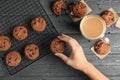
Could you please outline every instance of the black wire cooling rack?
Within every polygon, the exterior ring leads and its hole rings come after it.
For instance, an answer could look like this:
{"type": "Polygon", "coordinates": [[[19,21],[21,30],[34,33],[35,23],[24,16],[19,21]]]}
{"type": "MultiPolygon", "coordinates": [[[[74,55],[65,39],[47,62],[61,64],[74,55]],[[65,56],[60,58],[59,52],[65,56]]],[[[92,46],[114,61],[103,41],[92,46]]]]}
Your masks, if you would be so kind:
{"type": "Polygon", "coordinates": [[[36,61],[31,61],[25,58],[24,55],[24,48],[27,44],[34,43],[38,45],[40,49],[40,55],[38,59],[37,60],[41,58],[50,53],[51,51],[49,46],[52,39],[59,35],[52,23],[44,9],[41,4],[39,0],[5,0],[7,1],[1,0],[0,3],[0,35],[5,35],[10,37],[12,41],[12,45],[10,49],[8,51],[4,52],[0,52],[0,53],[2,56],[3,63],[4,63],[10,75],[12,75],[18,72],[31,64],[36,61]],[[8,52],[12,51],[15,50],[16,50],[21,53],[22,59],[21,63],[16,67],[10,67],[5,64],[5,57],[8,52]],[[13,28],[19,25],[25,25],[28,30],[29,35],[26,39],[22,41],[18,41],[14,39],[12,35],[13,28]],[[31,27],[31,22],[33,18],[38,17],[38,16],[44,18],[46,20],[47,26],[44,32],[39,33],[34,31],[31,27]]]}

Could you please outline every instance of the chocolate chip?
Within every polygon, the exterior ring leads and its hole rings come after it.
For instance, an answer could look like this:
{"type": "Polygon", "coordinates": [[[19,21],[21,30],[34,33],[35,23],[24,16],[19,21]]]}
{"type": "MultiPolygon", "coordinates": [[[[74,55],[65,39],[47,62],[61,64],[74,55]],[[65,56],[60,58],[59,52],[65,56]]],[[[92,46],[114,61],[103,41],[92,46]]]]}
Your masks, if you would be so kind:
{"type": "Polygon", "coordinates": [[[5,42],[4,40],[3,44],[7,43],[5,42]]]}
{"type": "Polygon", "coordinates": [[[25,29],[23,32],[24,33],[26,33],[25,29]]]}
{"type": "Polygon", "coordinates": [[[17,56],[15,59],[16,62],[17,58],[17,56]]]}
{"type": "Polygon", "coordinates": [[[32,54],[33,55],[34,55],[33,51],[32,54]]]}
{"type": "Polygon", "coordinates": [[[113,21],[114,21],[114,18],[110,19],[113,21]]]}
{"type": "Polygon", "coordinates": [[[35,47],[35,50],[39,48],[35,47]]]}
{"type": "Polygon", "coordinates": [[[14,32],[17,32],[17,30],[14,30],[14,32]]]}
{"type": "Polygon", "coordinates": [[[22,29],[22,27],[19,28],[22,29]]]}
{"type": "Polygon", "coordinates": [[[4,48],[6,46],[4,45],[1,47],[4,48]]]}
{"type": "Polygon", "coordinates": [[[32,23],[35,24],[36,24],[36,22],[32,23]]]}
{"type": "Polygon", "coordinates": [[[32,57],[32,54],[29,54],[30,57],[32,57]]]}
{"type": "Polygon", "coordinates": [[[11,58],[13,57],[9,57],[9,60],[13,59],[11,58]]]}

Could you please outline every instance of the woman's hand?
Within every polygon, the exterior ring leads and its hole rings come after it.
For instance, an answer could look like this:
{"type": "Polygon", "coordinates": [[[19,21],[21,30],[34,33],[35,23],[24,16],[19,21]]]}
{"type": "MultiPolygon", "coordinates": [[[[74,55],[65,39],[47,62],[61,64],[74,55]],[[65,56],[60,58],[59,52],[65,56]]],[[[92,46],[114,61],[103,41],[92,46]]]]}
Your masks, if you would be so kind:
{"type": "Polygon", "coordinates": [[[91,80],[110,80],[96,68],[90,63],[88,62],[85,56],[84,52],[82,48],[76,40],[69,36],[62,34],[62,36],[58,36],[58,38],[66,42],[70,45],[72,51],[69,57],[68,57],[62,53],[55,53],[55,55],[62,59],[64,62],[75,69],[83,71],[83,72],[91,78],[91,80]]]}
{"type": "Polygon", "coordinates": [[[68,57],[62,53],[55,53],[55,55],[59,57],[67,64],[75,69],[83,71],[84,70],[86,65],[89,63],[86,58],[84,52],[82,48],[76,40],[69,36],[62,34],[62,36],[58,36],[59,39],[64,41],[68,43],[70,46],[72,51],[69,57],[68,57]]]}

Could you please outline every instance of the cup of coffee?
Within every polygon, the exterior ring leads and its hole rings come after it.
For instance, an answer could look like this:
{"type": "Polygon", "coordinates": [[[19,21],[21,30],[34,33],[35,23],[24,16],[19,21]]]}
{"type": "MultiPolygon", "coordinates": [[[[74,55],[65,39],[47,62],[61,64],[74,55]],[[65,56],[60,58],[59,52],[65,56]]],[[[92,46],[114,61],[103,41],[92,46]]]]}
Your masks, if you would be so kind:
{"type": "Polygon", "coordinates": [[[80,24],[80,28],[82,35],[86,38],[90,40],[93,40],[98,39],[104,37],[104,35],[106,31],[106,23],[105,22],[100,16],[96,15],[88,15],[86,16],[82,19],[82,20],[80,24]]]}

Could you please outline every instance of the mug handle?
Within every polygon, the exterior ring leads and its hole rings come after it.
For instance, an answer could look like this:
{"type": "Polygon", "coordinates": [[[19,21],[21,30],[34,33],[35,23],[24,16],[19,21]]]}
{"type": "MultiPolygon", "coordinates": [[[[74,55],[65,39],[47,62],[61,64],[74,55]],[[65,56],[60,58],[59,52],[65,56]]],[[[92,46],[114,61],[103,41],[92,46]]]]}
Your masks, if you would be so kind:
{"type": "Polygon", "coordinates": [[[107,37],[103,35],[102,35],[100,39],[106,42],[106,43],[110,43],[110,39],[107,37]]]}

